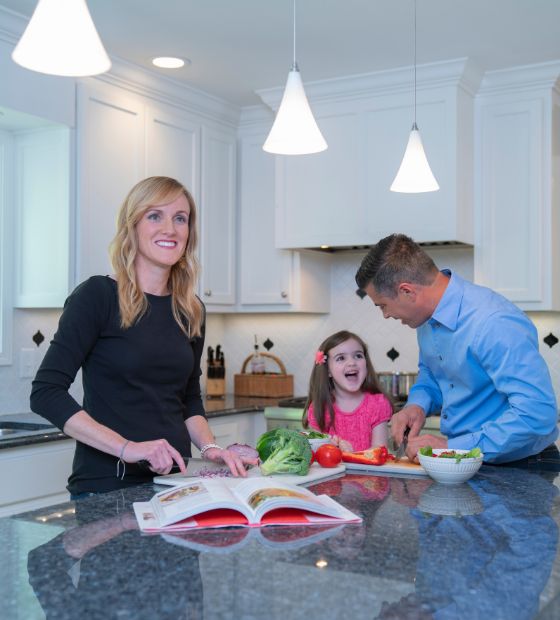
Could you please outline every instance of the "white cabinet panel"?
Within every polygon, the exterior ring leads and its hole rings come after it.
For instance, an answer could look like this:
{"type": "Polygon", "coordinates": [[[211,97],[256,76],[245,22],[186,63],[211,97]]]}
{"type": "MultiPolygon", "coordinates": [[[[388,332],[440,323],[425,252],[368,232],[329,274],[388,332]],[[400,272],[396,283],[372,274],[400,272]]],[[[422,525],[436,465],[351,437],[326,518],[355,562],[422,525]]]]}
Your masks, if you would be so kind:
{"type": "Polygon", "coordinates": [[[4,516],[30,510],[68,500],[69,495],[66,489],[67,480],[71,472],[75,443],[72,439],[18,448],[11,448],[0,450],[0,516],[4,516]]]}
{"type": "Polygon", "coordinates": [[[360,118],[353,114],[344,114],[334,117],[317,117],[318,122],[330,148],[320,153],[294,157],[277,157],[277,198],[278,208],[276,224],[276,244],[278,248],[318,247],[324,244],[333,245],[353,244],[364,235],[364,195],[362,190],[363,168],[362,130],[360,118]]]}
{"type": "Polygon", "coordinates": [[[239,248],[240,264],[239,275],[240,303],[244,305],[251,304],[275,304],[286,305],[291,303],[291,281],[292,255],[290,251],[276,249],[274,241],[274,229],[275,207],[274,195],[275,179],[275,157],[263,151],[262,146],[267,134],[258,134],[242,138],[240,146],[240,215],[239,248]]]}
{"type": "Polygon", "coordinates": [[[70,130],[64,127],[33,130],[14,134],[14,197],[16,228],[15,261],[16,270],[15,307],[62,307],[68,293],[69,285],[70,171],[70,130]]]}
{"type": "Polygon", "coordinates": [[[514,73],[507,74],[514,84],[501,84],[501,88],[483,94],[477,105],[477,176],[475,277],[477,282],[493,288],[526,310],[560,310],[560,277],[558,191],[556,182],[559,117],[558,96],[553,87],[556,79],[555,74],[547,87],[537,80],[531,89],[526,85],[532,82],[524,69],[514,73]]]}
{"type": "Polygon", "coordinates": [[[277,158],[261,150],[267,134],[265,130],[240,137],[240,164],[241,168],[239,194],[240,202],[239,252],[240,258],[239,281],[240,299],[236,309],[242,312],[328,312],[330,308],[330,256],[319,252],[282,250],[275,247],[275,202],[275,171],[277,158]]]}
{"type": "Polygon", "coordinates": [[[81,281],[92,275],[112,273],[108,252],[109,245],[114,235],[116,216],[119,208],[130,189],[145,176],[144,155],[144,107],[142,102],[114,88],[80,84],[78,95],[78,156],[81,162],[79,174],[78,261],[77,280],[81,281]]]}
{"type": "Polygon", "coordinates": [[[236,253],[235,234],[235,199],[236,177],[235,135],[209,127],[203,127],[202,160],[202,190],[200,203],[201,223],[201,246],[202,268],[201,288],[203,301],[208,305],[230,305],[235,303],[235,259],[236,253]]]}
{"type": "Polygon", "coordinates": [[[146,176],[166,176],[174,178],[186,186],[193,196],[198,206],[199,199],[200,132],[200,126],[177,114],[173,114],[160,110],[149,108],[146,115],[146,176]]]}

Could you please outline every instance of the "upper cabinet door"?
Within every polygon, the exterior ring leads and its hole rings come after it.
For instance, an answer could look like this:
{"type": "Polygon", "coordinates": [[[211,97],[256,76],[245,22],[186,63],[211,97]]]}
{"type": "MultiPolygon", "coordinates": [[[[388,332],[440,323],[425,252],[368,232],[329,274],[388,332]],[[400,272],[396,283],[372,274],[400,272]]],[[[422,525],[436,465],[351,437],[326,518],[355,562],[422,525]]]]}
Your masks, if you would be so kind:
{"type": "Polygon", "coordinates": [[[146,115],[146,176],[166,176],[174,178],[186,186],[198,204],[200,197],[200,126],[179,115],[170,113],[160,109],[148,108],[146,115]]]}
{"type": "Polygon", "coordinates": [[[78,158],[80,165],[78,180],[78,193],[79,215],[77,226],[77,281],[81,281],[92,275],[112,273],[108,251],[109,244],[114,236],[117,212],[130,189],[145,176],[144,151],[144,106],[142,102],[118,89],[104,84],[79,84],[78,95],[78,158]]]}
{"type": "Polygon", "coordinates": [[[240,186],[239,190],[240,202],[239,253],[240,259],[239,278],[240,304],[278,304],[285,305],[292,303],[291,286],[292,251],[276,249],[274,240],[275,216],[275,157],[263,151],[262,146],[266,138],[267,133],[259,134],[243,137],[240,143],[240,186]]]}
{"type": "Polygon", "coordinates": [[[528,89],[530,78],[520,71],[518,91],[511,87],[505,92],[484,93],[478,104],[477,125],[477,182],[476,223],[477,239],[475,257],[475,276],[477,282],[495,289],[525,310],[560,310],[560,236],[557,211],[559,195],[555,179],[559,146],[560,109],[558,96],[552,87],[528,89]]]}
{"type": "Polygon", "coordinates": [[[218,305],[229,305],[235,303],[235,244],[236,226],[235,217],[236,159],[235,155],[236,145],[235,134],[204,126],[202,136],[202,189],[199,207],[201,226],[201,260],[202,264],[201,293],[202,299],[207,306],[218,305]]]}

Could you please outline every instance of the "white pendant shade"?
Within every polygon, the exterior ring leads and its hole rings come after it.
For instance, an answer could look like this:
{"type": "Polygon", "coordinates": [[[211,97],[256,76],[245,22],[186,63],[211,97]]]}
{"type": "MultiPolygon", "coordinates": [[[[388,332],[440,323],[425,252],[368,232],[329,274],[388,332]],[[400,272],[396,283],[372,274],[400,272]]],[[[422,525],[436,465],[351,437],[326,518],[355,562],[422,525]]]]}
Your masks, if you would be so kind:
{"type": "Polygon", "coordinates": [[[439,190],[439,186],[432,172],[426,157],[421,138],[417,125],[414,122],[409,138],[404,156],[395,178],[390,188],[390,191],[404,193],[419,193],[435,191],[439,190]]]}
{"type": "Polygon", "coordinates": [[[289,155],[296,155],[316,153],[325,150],[328,146],[320,131],[314,118],[305,93],[299,69],[294,68],[289,73],[283,97],[271,130],[263,146],[264,151],[276,154],[289,155]]]}
{"type": "Polygon", "coordinates": [[[84,0],[40,0],[27,27],[12,54],[13,61],[28,69],[42,73],[65,76],[88,76],[106,72],[111,66],[111,62],[103,46],[84,0]]]}

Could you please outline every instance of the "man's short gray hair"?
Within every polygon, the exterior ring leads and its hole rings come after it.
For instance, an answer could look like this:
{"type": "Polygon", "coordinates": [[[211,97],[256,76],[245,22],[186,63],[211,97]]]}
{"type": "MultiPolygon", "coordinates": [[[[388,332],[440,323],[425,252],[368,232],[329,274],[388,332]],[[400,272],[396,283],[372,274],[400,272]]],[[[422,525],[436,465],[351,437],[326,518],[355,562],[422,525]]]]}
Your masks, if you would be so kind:
{"type": "Polygon", "coordinates": [[[415,242],[409,237],[403,234],[393,234],[382,239],[369,250],[368,254],[364,257],[355,277],[358,287],[363,290],[371,283],[377,292],[388,297],[396,297],[399,283],[408,282],[423,285],[431,284],[437,275],[438,269],[429,255],[415,242]]]}

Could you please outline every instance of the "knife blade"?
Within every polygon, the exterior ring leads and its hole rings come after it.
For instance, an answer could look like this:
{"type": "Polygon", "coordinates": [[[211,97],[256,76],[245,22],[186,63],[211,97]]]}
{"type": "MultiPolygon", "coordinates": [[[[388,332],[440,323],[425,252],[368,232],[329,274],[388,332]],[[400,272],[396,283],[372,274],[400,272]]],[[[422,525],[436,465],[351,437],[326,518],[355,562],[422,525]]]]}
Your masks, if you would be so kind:
{"type": "MultiPolygon", "coordinates": [[[[198,477],[202,473],[216,472],[226,470],[229,468],[223,463],[216,463],[205,459],[192,457],[182,457],[187,469],[182,473],[181,477],[198,477]]],[[[149,462],[146,460],[140,460],[137,464],[145,470],[149,470],[150,466],[149,462]]],[[[176,474],[180,472],[178,465],[174,463],[172,468],[168,474],[176,474]]]]}
{"type": "Polygon", "coordinates": [[[395,455],[395,461],[399,461],[405,454],[408,442],[408,436],[410,431],[410,427],[407,427],[404,432],[403,436],[403,440],[399,446],[395,455]]]}

